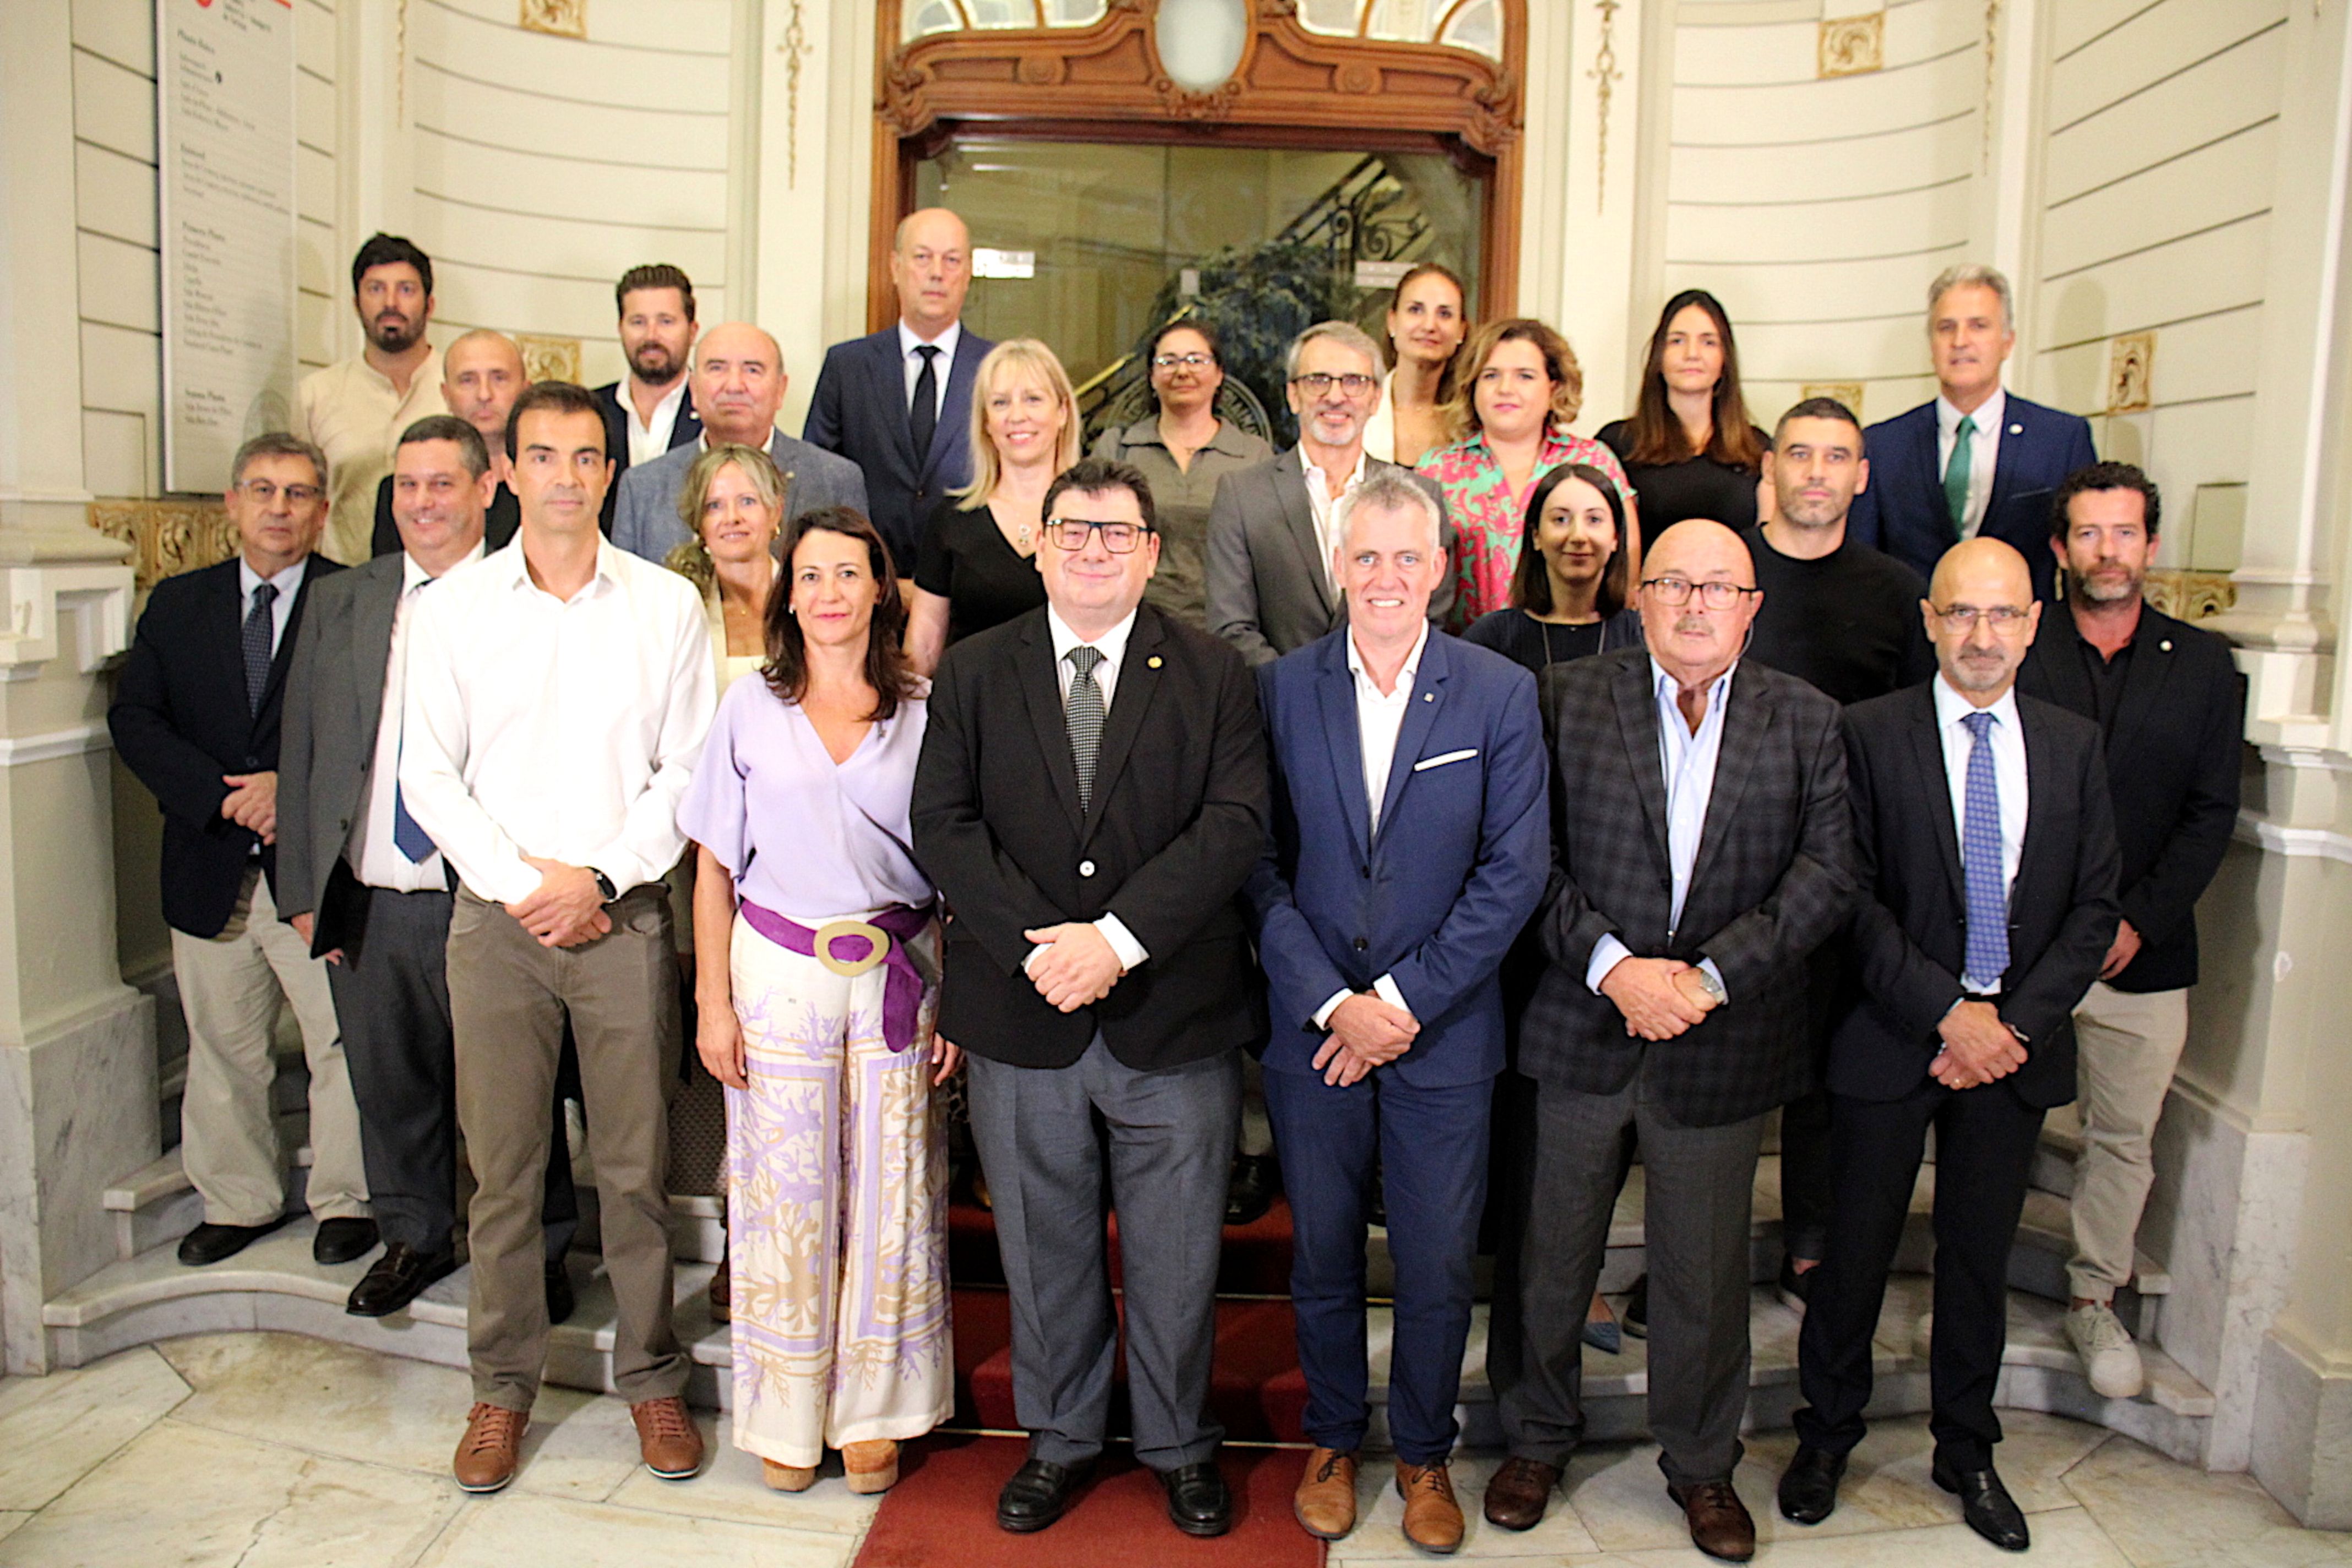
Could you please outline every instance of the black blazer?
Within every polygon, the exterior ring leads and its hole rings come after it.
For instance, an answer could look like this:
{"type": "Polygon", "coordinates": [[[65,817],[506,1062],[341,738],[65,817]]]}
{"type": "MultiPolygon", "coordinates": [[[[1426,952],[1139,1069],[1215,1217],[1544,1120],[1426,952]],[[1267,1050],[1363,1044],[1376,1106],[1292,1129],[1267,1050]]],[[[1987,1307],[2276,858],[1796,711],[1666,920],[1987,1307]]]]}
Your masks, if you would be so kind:
{"type": "MultiPolygon", "coordinates": [[[[1832,1028],[1828,1085],[1833,1092],[1873,1102],[1895,1100],[1917,1088],[1941,1046],[1936,1029],[1946,1013],[1967,995],[1959,978],[1965,957],[1965,890],[1959,846],[1930,681],[1855,705],[1845,713],[1850,784],[1864,891],[1852,931],[1862,988],[1832,1028]]],[[[2021,692],[2017,700],[2027,758],[2029,800],[2025,837],[2010,904],[2011,984],[1998,1004],[2001,1017],[2027,1037],[2028,1062],[2006,1082],[2027,1105],[2047,1109],[2076,1096],[2072,1013],[2095,978],[2116,931],[2117,851],[2099,730],[2087,720],[2021,692]]]]}
{"type": "Polygon", "coordinates": [[[995,345],[964,326],[947,373],[947,386],[929,452],[919,465],[916,459],[896,321],[882,331],[835,345],[827,351],[804,425],[803,439],[856,462],[864,473],[874,521],[898,563],[914,562],[920,529],[945,493],[971,480],[969,430],[971,388],[980,362],[995,345]]]}
{"type": "Polygon", "coordinates": [[[1147,606],[1139,609],[1108,713],[1091,807],[1082,817],[1045,611],[1041,608],[954,644],[937,672],[911,805],[915,854],[949,903],[939,1032],[980,1057],[1022,1067],[1066,1067],[1082,1056],[1097,1027],[1120,1062],[1143,1070],[1174,1066],[1265,1040],[1265,1011],[1243,888],[1269,839],[1268,760],[1255,683],[1242,658],[1223,642],[1147,606]],[[1032,950],[1024,930],[1097,918],[1114,912],[1150,955],[1098,1005],[1063,1015],[1047,1005],[1021,969],[1032,950]]]}
{"type": "Polygon", "coordinates": [[[1680,924],[1673,929],[1665,790],[1649,650],[1641,645],[1550,667],[1543,684],[1555,753],[1552,882],[1538,922],[1549,963],[1521,1020],[1517,1060],[1521,1072],[1596,1095],[1621,1091],[1651,1059],[1652,1082],[1675,1117],[1692,1126],[1721,1125],[1759,1114],[1801,1094],[1811,1084],[1811,1056],[1803,1020],[1808,954],[1838,930],[1856,897],[1838,704],[1801,681],[1746,659],[1735,670],[1709,808],[1680,924]],[[1587,985],[1586,970],[1597,943],[1612,933],[1636,956],[1716,962],[1730,1001],[1677,1038],[1652,1044],[1629,1034],[1618,1007],[1587,985]]]}
{"type": "MultiPolygon", "coordinates": [[[[2199,979],[2195,905],[2220,866],[2235,826],[2240,800],[2245,684],[2223,638],[2144,605],[2116,710],[2105,726],[2105,748],[2121,859],[2118,886],[2121,914],[2141,933],[2143,946],[2133,963],[2109,983],[2121,991],[2142,993],[2185,988],[2199,979]]],[[[2063,601],[2045,611],[2040,633],[2019,674],[2018,689],[2088,718],[2095,718],[2095,693],[2070,604],[2063,601]]]]}
{"type": "MultiPolygon", "coordinates": [[[[161,857],[162,910],[172,928],[200,938],[216,937],[232,915],[257,837],[218,814],[229,791],[223,775],[277,770],[284,690],[311,587],[341,566],[314,552],[295,596],[257,713],[247,712],[242,648],[243,600],[237,558],[174,576],[154,585],[119,679],[108,719],[116,748],[130,769],[154,795],[166,819],[161,857]]],[[[275,848],[263,846],[260,865],[275,894],[275,848]]]]}
{"type": "MultiPolygon", "coordinates": [[[[622,379],[593,389],[602,412],[606,432],[606,452],[614,466],[601,510],[600,524],[606,537],[611,536],[621,479],[630,467],[629,429],[630,411],[623,400],[622,379]]],[[[698,440],[703,428],[689,386],[683,396],[670,435],[667,449],[672,450],[698,440]]],[[[498,549],[502,542],[493,542],[489,548],[498,549]]]]}
{"type": "MultiPolygon", "coordinates": [[[[511,542],[520,526],[519,500],[512,489],[502,481],[496,487],[491,502],[485,515],[485,549],[495,552],[511,542]]],[[[371,542],[371,559],[398,552],[404,549],[392,509],[393,478],[388,474],[377,487],[371,542]]],[[[618,489],[617,473],[613,489],[607,494],[604,528],[609,536],[613,498],[618,489]]]]}

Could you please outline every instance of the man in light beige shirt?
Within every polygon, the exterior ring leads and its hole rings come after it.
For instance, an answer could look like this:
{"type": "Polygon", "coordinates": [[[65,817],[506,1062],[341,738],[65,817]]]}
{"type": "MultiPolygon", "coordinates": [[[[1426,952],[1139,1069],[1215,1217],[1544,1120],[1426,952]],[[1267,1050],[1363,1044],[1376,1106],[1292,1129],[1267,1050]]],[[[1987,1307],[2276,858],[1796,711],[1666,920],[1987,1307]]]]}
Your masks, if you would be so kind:
{"type": "Polygon", "coordinates": [[[294,419],[294,431],[324,451],[330,462],[331,512],[319,552],[346,565],[369,560],[376,488],[389,472],[398,434],[417,418],[446,413],[439,357],[425,336],[433,308],[432,264],[428,257],[405,238],[377,233],[361,247],[352,263],[354,305],[367,340],[363,353],[310,373],[299,385],[294,419]]]}

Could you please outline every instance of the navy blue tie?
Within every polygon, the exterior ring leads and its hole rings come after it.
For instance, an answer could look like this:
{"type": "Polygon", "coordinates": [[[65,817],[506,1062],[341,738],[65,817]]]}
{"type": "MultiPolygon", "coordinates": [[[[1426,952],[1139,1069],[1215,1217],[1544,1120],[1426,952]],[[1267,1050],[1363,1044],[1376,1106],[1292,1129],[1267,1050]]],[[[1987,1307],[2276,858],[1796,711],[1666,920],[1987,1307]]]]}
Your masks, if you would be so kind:
{"type": "Polygon", "coordinates": [[[1968,980],[1987,990],[1998,986],[2010,963],[2007,892],[2003,869],[2000,803],[1990,732],[1994,715],[1978,710],[1962,718],[1972,737],[1964,790],[1963,859],[1966,913],[1965,968],[1968,980]]]}
{"type": "Polygon", "coordinates": [[[251,606],[242,626],[241,639],[246,690],[249,715],[257,715],[268,680],[273,653],[274,627],[273,603],[279,590],[266,580],[252,589],[251,606]]]}
{"type": "Polygon", "coordinates": [[[916,349],[922,361],[910,402],[910,433],[918,467],[927,460],[934,437],[938,420],[936,362],[941,351],[936,345],[923,344],[916,349]]]}
{"type": "MultiPolygon", "coordinates": [[[[396,771],[394,806],[394,838],[396,847],[412,864],[421,864],[436,853],[438,846],[408,812],[396,771]]],[[[398,757],[404,750],[404,702],[401,740],[396,745],[396,769],[398,757]]],[[[428,578],[410,593],[419,592],[432,581],[428,578]]]]}

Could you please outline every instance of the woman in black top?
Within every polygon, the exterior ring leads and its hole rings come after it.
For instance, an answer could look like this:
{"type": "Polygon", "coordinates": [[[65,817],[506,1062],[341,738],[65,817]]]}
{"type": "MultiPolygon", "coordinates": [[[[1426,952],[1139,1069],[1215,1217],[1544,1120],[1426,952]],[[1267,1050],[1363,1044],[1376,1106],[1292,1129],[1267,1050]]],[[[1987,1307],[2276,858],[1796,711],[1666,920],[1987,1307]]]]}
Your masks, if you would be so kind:
{"type": "Polygon", "coordinates": [[[1708,517],[1738,531],[1757,521],[1756,488],[1769,437],[1751,421],[1742,395],[1733,332],[1722,305],[1707,291],[1690,289],[1668,300],[1649,342],[1645,368],[1633,416],[1604,426],[1596,437],[1618,456],[1639,499],[1643,527],[1651,539],[1685,517],[1708,517]]]}
{"type": "Polygon", "coordinates": [[[1465,639],[1505,655],[1539,676],[1546,667],[1642,640],[1639,612],[1628,608],[1633,563],[1626,548],[1623,501],[1611,477],[1589,465],[1570,463],[1550,469],[1532,488],[1525,514],[1525,532],[1512,584],[1511,605],[1482,616],[1465,634],[1465,639]]]}

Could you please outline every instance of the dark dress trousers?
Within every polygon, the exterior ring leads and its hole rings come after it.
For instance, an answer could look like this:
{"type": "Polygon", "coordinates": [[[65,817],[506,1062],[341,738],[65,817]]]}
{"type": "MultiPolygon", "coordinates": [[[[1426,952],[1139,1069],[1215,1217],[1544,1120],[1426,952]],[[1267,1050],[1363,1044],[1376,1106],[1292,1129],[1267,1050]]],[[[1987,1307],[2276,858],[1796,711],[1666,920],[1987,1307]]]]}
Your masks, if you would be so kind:
{"type": "Polygon", "coordinates": [[[1103,1444],[1118,1336],[1105,1259],[1103,1169],[1119,1221],[1137,1457],[1160,1471],[1207,1459],[1223,1436],[1205,1412],[1226,1178],[1238,1117],[1239,1050],[1263,1041],[1266,1025],[1243,890],[1268,834],[1265,744],[1254,684],[1242,658],[1222,642],[1146,606],[1138,610],[1111,689],[1089,806],[1082,812],[1046,610],[1035,611],[955,644],[939,668],[911,805],[915,852],[950,904],[938,1030],[970,1054],[972,1129],[992,1194],[1012,1301],[1016,1408],[1035,1458],[1068,1465],[1090,1458],[1103,1444]],[[1149,955],[1100,1002],[1064,1015],[1045,1003],[1022,969],[1033,949],[1024,931],[1116,914],[1149,955]]]}
{"type": "MultiPolygon", "coordinates": [[[[1957,541],[1942,484],[1936,403],[1932,400],[1865,430],[1865,451],[1871,465],[1869,487],[1855,497],[1848,523],[1848,538],[1893,555],[1929,579],[1944,552],[1957,541]]],[[[2007,392],[1991,488],[1979,535],[2008,542],[2023,554],[2032,572],[2036,595],[2047,600],[2053,594],[2055,563],[2048,546],[2053,493],[2069,474],[2097,460],[2088,424],[2082,416],[2029,401],[2007,392]]]]}
{"type": "MultiPolygon", "coordinates": [[[[380,557],[322,583],[307,613],[287,684],[278,791],[278,906],[281,918],[313,915],[313,955],[342,952],[327,968],[357,1103],[372,1209],[386,1241],[436,1254],[451,1247],[457,1218],[454,1037],[446,969],[446,937],[454,900],[450,889],[406,891],[362,885],[349,857],[367,813],[397,603],[404,583],[404,553],[380,557]]],[[[549,1258],[562,1258],[577,1226],[578,1212],[560,1098],[555,1106],[544,1208],[549,1258]]]]}
{"type": "MultiPolygon", "coordinates": [[[[485,544],[491,552],[506,547],[520,529],[520,501],[509,487],[501,481],[496,488],[485,518],[485,544]]],[[[381,557],[400,552],[404,549],[392,509],[394,477],[387,475],[377,487],[371,542],[371,557],[381,557]]],[[[604,526],[609,534],[613,498],[617,489],[617,475],[613,489],[607,491],[604,526]]]]}
{"type": "Polygon", "coordinates": [[[1955,822],[1931,680],[1847,710],[1850,784],[1864,892],[1853,926],[1860,987],[1832,1030],[1830,1059],[1834,1193],[1825,1258],[1815,1274],[1801,1342],[1801,1441],[1840,1454],[1861,1441],[1873,1379],[1872,1345],[1929,1126],[1937,1131],[1931,1429],[1940,1457],[1960,1471],[1989,1468],[2001,1431],[1992,1405],[2005,1338],[2007,1268],[2043,1114],[2075,1096],[2072,1012],[2095,978],[2116,931],[2117,853],[2099,734],[2088,721],[2021,693],[2016,699],[2028,777],[2027,825],[2009,901],[2010,964],[1996,1003],[2001,1018],[2024,1037],[2029,1060],[2015,1073],[1991,1083],[1953,1091],[1928,1076],[1944,1016],[1962,999],[1967,933],[1960,825],[1955,822]]]}
{"type": "Polygon", "coordinates": [[[1367,1430],[1366,1206],[1376,1162],[1384,1173],[1389,1244],[1398,1269],[1388,1417],[1398,1457],[1417,1465],[1444,1461],[1458,1436],[1454,1412],[1472,1307],[1472,1274],[1486,1182],[1491,1082],[1505,1064],[1505,1018],[1496,970],[1542,895],[1549,859],[1549,770],[1532,677],[1507,658],[1431,630],[1421,657],[1386,784],[1377,833],[1370,826],[1355,685],[1344,628],[1258,670],[1273,760],[1274,840],[1249,886],[1273,1023],[1263,1061],[1268,1106],[1296,1226],[1292,1289],[1311,1441],[1344,1452],[1360,1447],[1367,1430]],[[1313,1016],[1338,991],[1362,992],[1387,975],[1422,1027],[1404,1055],[1346,1088],[1328,1086],[1312,1062],[1327,1037],[1313,1016]]]}
{"type": "MultiPolygon", "coordinates": [[[[155,797],[165,817],[161,857],[162,911],[172,928],[203,939],[219,935],[234,911],[258,837],[219,815],[229,791],[223,776],[278,769],[285,692],[306,610],[315,588],[343,568],[315,552],[310,558],[273,659],[258,710],[248,710],[241,635],[247,606],[241,589],[238,557],[169,578],[154,586],[120,676],[109,716],[112,739],[125,763],[155,797]]],[[[262,845],[258,862],[275,900],[278,890],[276,847],[262,845]]]]}
{"type": "Polygon", "coordinates": [[[864,472],[874,521],[902,575],[911,573],[921,525],[947,492],[969,483],[972,472],[969,437],[972,384],[981,361],[996,344],[962,328],[950,365],[935,368],[946,376],[946,390],[928,454],[917,453],[909,416],[909,395],[902,363],[897,322],[878,332],[835,345],[827,351],[802,434],[806,442],[850,459],[864,472]]]}
{"type": "MultiPolygon", "coordinates": [[[[607,537],[612,536],[621,480],[631,465],[629,434],[634,414],[625,399],[625,378],[593,388],[606,428],[606,451],[614,465],[599,522],[607,537]]],[[[696,444],[703,429],[689,384],[682,396],[670,432],[667,451],[696,444]]]]}

